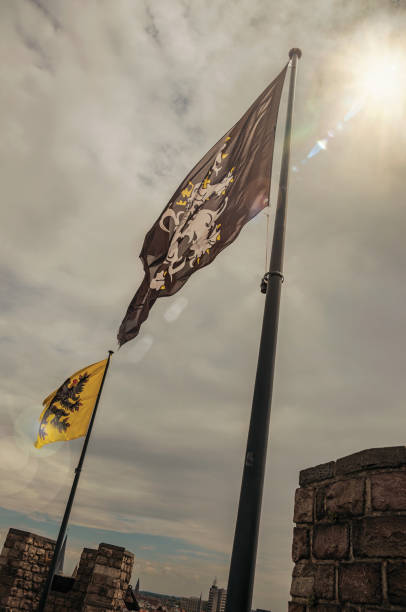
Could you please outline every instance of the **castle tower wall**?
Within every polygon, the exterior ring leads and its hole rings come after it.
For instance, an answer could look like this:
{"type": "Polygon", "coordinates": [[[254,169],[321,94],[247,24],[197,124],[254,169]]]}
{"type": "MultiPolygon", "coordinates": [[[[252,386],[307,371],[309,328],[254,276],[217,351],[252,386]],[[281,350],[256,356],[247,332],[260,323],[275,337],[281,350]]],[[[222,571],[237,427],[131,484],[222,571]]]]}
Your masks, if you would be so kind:
{"type": "Polygon", "coordinates": [[[45,612],[58,612],[62,611],[67,612],[82,610],[84,600],[86,596],[89,584],[91,580],[95,563],[96,556],[98,551],[90,548],[84,548],[82,552],[75,579],[71,578],[72,585],[69,591],[57,590],[56,581],[54,577],[53,585],[54,589],[50,591],[47,600],[46,608],[45,612]]]}
{"type": "MultiPolygon", "coordinates": [[[[46,612],[85,612],[116,611],[125,609],[124,596],[130,579],[135,556],[124,548],[102,543],[97,550],[85,548],[82,552],[77,572],[75,577],[55,576],[52,587],[47,599],[46,612]]],[[[37,608],[41,592],[45,582],[55,545],[55,541],[32,533],[10,528],[0,558],[0,611],[5,612],[13,612],[21,610],[33,611],[37,608]]]]}
{"type": "Polygon", "coordinates": [[[124,548],[104,543],[99,546],[84,601],[83,612],[99,612],[103,610],[122,610],[125,606],[123,597],[129,584],[135,556],[124,548]]]}
{"type": "Polygon", "coordinates": [[[10,528],[6,538],[0,558],[0,609],[6,612],[11,609],[26,610],[34,610],[38,603],[41,590],[46,580],[47,572],[53,553],[55,544],[53,540],[28,532],[10,528]]]}
{"type": "Polygon", "coordinates": [[[295,495],[292,558],[295,564],[293,571],[289,612],[339,612],[344,609],[353,612],[373,612],[393,610],[406,610],[406,446],[397,446],[365,450],[340,459],[300,471],[299,487],[295,495]]]}

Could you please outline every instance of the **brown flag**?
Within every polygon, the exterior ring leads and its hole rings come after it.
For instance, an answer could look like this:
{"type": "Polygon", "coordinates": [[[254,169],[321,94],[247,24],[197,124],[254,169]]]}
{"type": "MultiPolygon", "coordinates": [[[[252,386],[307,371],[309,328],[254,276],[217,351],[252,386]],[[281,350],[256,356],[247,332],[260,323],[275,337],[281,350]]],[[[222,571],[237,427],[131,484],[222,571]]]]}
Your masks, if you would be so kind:
{"type": "Polygon", "coordinates": [[[145,276],[127,311],[119,329],[118,338],[120,346],[138,335],[140,326],[146,319],[152,306],[157,298],[172,295],[180,289],[192,273],[208,264],[237,237],[243,226],[268,204],[276,125],[280,99],[287,67],[286,65],[276,79],[269,85],[237,123],[198,163],[180,185],[159,218],[146,235],[140,256],[143,262],[145,276]]]}

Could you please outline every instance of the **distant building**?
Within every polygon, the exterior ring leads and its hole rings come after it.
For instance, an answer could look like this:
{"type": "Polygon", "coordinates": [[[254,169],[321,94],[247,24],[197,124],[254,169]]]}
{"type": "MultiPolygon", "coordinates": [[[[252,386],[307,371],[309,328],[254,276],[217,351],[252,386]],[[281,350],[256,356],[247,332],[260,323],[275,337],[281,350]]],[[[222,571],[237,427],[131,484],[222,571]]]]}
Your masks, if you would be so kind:
{"type": "Polygon", "coordinates": [[[181,609],[185,612],[203,612],[203,603],[201,597],[199,598],[195,597],[192,597],[188,598],[182,598],[181,603],[181,609]]]}
{"type": "Polygon", "coordinates": [[[213,583],[210,589],[207,608],[207,612],[224,612],[226,603],[227,592],[226,589],[218,588],[216,579],[214,579],[213,583]]]}
{"type": "Polygon", "coordinates": [[[179,607],[180,599],[171,595],[155,594],[143,591],[139,591],[137,595],[137,600],[140,607],[140,612],[182,612],[182,608],[179,607]]]}

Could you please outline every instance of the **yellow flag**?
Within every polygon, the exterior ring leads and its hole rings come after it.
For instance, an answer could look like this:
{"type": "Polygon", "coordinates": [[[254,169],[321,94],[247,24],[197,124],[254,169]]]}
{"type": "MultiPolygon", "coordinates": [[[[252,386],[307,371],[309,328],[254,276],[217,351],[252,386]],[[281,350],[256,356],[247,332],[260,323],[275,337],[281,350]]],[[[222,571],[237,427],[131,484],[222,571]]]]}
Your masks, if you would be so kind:
{"type": "Polygon", "coordinates": [[[40,426],[38,436],[34,446],[39,448],[48,443],[59,441],[65,441],[85,436],[96,401],[108,360],[108,358],[80,370],[67,379],[57,390],[53,392],[43,401],[44,409],[40,416],[40,426]]]}

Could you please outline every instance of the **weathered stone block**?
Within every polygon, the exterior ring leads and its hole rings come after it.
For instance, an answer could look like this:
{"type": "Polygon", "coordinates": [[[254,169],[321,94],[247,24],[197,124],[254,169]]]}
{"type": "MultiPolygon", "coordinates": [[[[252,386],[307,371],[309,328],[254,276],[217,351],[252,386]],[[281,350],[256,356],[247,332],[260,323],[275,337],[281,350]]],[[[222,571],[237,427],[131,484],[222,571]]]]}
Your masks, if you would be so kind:
{"type": "Polygon", "coordinates": [[[326,504],[325,508],[327,513],[333,513],[339,516],[353,516],[363,514],[364,506],[364,496],[365,484],[364,479],[346,479],[348,480],[339,481],[327,486],[325,496],[326,504]]]}
{"type": "Polygon", "coordinates": [[[89,586],[88,585],[87,594],[89,598],[94,595],[104,595],[104,589],[98,584],[92,582],[89,586]]]}
{"type": "Polygon", "coordinates": [[[119,546],[103,542],[99,544],[99,551],[103,549],[106,550],[110,550],[113,554],[124,553],[126,548],[119,546]]]}
{"type": "Polygon", "coordinates": [[[19,602],[19,601],[17,598],[13,597],[9,597],[7,600],[7,605],[11,608],[18,608],[19,602]]]}
{"type": "Polygon", "coordinates": [[[94,555],[97,551],[94,549],[92,549],[85,547],[82,552],[81,558],[83,558],[85,559],[94,555]]]}
{"type": "Polygon", "coordinates": [[[103,555],[98,554],[97,557],[97,563],[101,565],[105,565],[105,566],[109,564],[109,560],[103,555]]]}
{"type": "Polygon", "coordinates": [[[308,561],[300,561],[294,567],[292,575],[292,582],[290,594],[294,597],[309,597],[313,594],[315,569],[312,563],[308,561]]]}
{"type": "Polygon", "coordinates": [[[302,486],[334,477],[335,473],[335,463],[336,462],[332,461],[327,463],[321,464],[314,467],[309,468],[300,471],[299,478],[299,482],[300,486],[302,486]]]}
{"type": "Polygon", "coordinates": [[[18,570],[18,569],[20,566],[21,560],[17,559],[8,559],[7,568],[7,573],[9,574],[13,573],[14,576],[18,570]]]}
{"type": "MultiPolygon", "coordinates": [[[[305,528],[294,527],[293,541],[292,546],[292,561],[296,562],[304,558],[308,558],[310,553],[309,540],[309,530],[305,528]]],[[[123,576],[124,579],[127,576],[123,576]]]]}
{"type": "Polygon", "coordinates": [[[406,464],[406,446],[399,446],[397,447],[388,447],[368,449],[361,451],[340,459],[336,460],[336,475],[352,473],[358,471],[383,467],[396,467],[406,464]]]}
{"type": "Polygon", "coordinates": [[[348,557],[349,551],[349,533],[347,524],[341,523],[335,524],[319,524],[314,527],[313,544],[313,555],[318,559],[344,559],[348,557]]]}
{"type": "Polygon", "coordinates": [[[379,563],[350,563],[348,564],[342,564],[339,569],[339,599],[344,602],[361,603],[381,603],[382,597],[381,572],[381,567],[379,563]]]}
{"type": "Polygon", "coordinates": [[[316,521],[321,520],[326,517],[325,500],[326,487],[319,487],[315,492],[315,515],[316,521]]]}
{"type": "Polygon", "coordinates": [[[371,476],[371,502],[373,510],[393,510],[395,511],[406,510],[406,471],[401,472],[383,473],[371,476]]]}
{"type": "Polygon", "coordinates": [[[332,563],[331,565],[324,564],[322,565],[316,565],[315,568],[314,592],[315,596],[319,598],[326,599],[335,599],[335,567],[332,563]]]}
{"type": "Polygon", "coordinates": [[[353,550],[355,556],[366,557],[404,557],[406,549],[406,516],[395,516],[367,517],[353,522],[353,550]]]}
{"type": "Polygon", "coordinates": [[[98,574],[102,575],[106,578],[107,577],[112,578],[114,579],[119,577],[120,573],[120,572],[119,568],[110,567],[96,564],[94,568],[94,575],[98,574]]]}
{"type": "Polygon", "coordinates": [[[27,531],[21,530],[14,528],[10,528],[8,534],[7,539],[15,539],[13,540],[22,539],[26,539],[32,537],[31,533],[27,531]]]}
{"type": "Polygon", "coordinates": [[[104,574],[100,573],[94,573],[91,580],[91,584],[94,585],[106,584],[106,577],[104,574]]]}
{"type": "Polygon", "coordinates": [[[333,604],[328,604],[322,603],[324,604],[320,604],[313,606],[312,606],[308,609],[312,612],[340,612],[340,606],[333,604]]]}
{"type": "Polygon", "coordinates": [[[10,560],[10,559],[14,559],[18,560],[21,559],[22,555],[21,556],[21,551],[17,549],[9,549],[9,551],[7,555],[7,559],[10,560]]]}
{"type": "Polygon", "coordinates": [[[112,609],[107,607],[103,605],[100,608],[100,603],[94,605],[93,602],[91,605],[86,603],[82,608],[82,612],[100,612],[106,610],[107,612],[108,608],[110,610],[112,609]]]}
{"type": "Polygon", "coordinates": [[[305,488],[298,488],[295,492],[294,515],[293,521],[297,523],[300,522],[306,522],[311,523],[313,519],[313,508],[314,490],[311,488],[303,489],[305,488]]]}
{"type": "Polygon", "coordinates": [[[392,604],[400,606],[404,605],[406,610],[406,562],[389,562],[387,566],[388,599],[392,604]]]}

